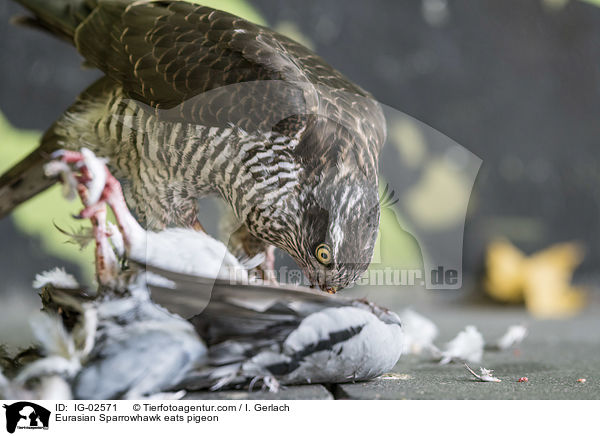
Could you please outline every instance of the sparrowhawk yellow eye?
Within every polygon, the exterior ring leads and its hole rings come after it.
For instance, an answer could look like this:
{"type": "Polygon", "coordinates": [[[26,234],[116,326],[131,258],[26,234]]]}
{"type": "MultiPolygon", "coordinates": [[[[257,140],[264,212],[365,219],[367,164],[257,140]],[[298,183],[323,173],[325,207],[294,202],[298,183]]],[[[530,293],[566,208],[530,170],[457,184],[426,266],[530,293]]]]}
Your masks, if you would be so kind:
{"type": "Polygon", "coordinates": [[[330,264],[332,260],[332,257],[331,250],[330,246],[324,243],[321,244],[316,247],[315,251],[315,255],[317,259],[321,264],[326,265],[330,264]]]}

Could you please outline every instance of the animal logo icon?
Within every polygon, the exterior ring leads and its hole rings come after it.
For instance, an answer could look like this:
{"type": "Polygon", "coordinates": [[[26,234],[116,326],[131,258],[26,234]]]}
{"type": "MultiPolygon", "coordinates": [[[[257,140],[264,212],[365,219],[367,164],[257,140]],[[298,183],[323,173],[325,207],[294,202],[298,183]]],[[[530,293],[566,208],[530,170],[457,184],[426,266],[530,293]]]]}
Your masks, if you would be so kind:
{"type": "Polygon", "coordinates": [[[9,433],[14,433],[16,429],[48,429],[51,412],[43,407],[31,402],[22,401],[8,405],[4,405],[6,417],[6,428],[9,433]]]}

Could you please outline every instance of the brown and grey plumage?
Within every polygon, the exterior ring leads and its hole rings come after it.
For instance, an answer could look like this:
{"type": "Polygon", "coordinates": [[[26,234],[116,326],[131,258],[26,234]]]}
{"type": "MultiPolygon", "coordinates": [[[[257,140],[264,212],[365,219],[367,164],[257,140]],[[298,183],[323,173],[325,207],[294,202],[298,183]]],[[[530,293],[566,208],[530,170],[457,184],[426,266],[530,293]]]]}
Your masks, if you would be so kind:
{"type": "Polygon", "coordinates": [[[237,242],[249,252],[274,245],[288,252],[299,263],[311,281],[325,289],[344,287],[354,282],[368,267],[378,230],[377,159],[385,137],[385,123],[380,106],[368,94],[305,47],[273,31],[224,12],[181,1],[68,0],[16,0],[34,13],[34,17],[20,21],[43,28],[73,43],[87,63],[103,71],[105,76],[86,90],[44,135],[41,145],[32,155],[0,178],[0,216],[53,183],[42,178],[41,168],[45,155],[58,148],[77,149],[84,146],[109,159],[109,166],[125,183],[125,196],[148,229],[192,225],[196,217],[196,199],[217,192],[230,206],[243,227],[237,242]]]}

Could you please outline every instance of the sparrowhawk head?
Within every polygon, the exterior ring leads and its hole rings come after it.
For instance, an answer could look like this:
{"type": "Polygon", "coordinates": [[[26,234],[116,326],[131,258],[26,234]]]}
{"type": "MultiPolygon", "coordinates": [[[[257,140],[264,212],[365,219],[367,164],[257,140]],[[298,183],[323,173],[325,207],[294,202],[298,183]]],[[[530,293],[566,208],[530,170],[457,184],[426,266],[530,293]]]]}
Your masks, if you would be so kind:
{"type": "MultiPolygon", "coordinates": [[[[372,257],[378,232],[380,211],[377,173],[378,151],[385,135],[384,131],[375,133],[367,128],[357,127],[356,119],[345,111],[333,117],[307,116],[303,124],[307,126],[292,154],[299,166],[295,181],[297,185],[287,193],[278,195],[277,198],[286,197],[286,202],[267,206],[257,222],[248,222],[248,227],[255,235],[288,252],[302,268],[311,283],[330,293],[351,285],[367,270],[372,257]]],[[[379,107],[375,104],[373,111],[379,116],[379,107]]]]}
{"type": "Polygon", "coordinates": [[[377,182],[369,182],[364,179],[349,178],[343,170],[337,169],[333,173],[315,177],[313,183],[308,183],[297,196],[293,196],[292,204],[277,210],[277,223],[286,222],[279,229],[283,227],[286,231],[266,232],[268,241],[289,253],[302,269],[311,283],[330,293],[349,286],[361,277],[368,267],[372,257],[378,232],[380,209],[378,198],[377,182]]]}
{"type": "Polygon", "coordinates": [[[351,182],[318,187],[316,192],[308,196],[303,210],[299,235],[301,246],[300,255],[294,256],[312,283],[329,292],[333,292],[352,284],[361,277],[368,267],[372,257],[379,226],[379,208],[377,186],[351,182]]]}

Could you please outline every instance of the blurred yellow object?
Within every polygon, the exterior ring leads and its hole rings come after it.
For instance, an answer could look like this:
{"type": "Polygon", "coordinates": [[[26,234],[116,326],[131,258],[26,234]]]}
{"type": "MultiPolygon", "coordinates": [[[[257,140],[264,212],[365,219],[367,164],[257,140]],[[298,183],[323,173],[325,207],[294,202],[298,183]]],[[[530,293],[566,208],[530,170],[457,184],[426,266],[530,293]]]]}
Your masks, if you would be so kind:
{"type": "Polygon", "coordinates": [[[507,241],[499,240],[490,244],[487,251],[486,264],[486,276],[484,285],[488,294],[495,299],[503,302],[512,303],[519,303],[523,301],[523,275],[524,271],[523,266],[526,257],[515,247],[507,241]]]}
{"type": "Polygon", "coordinates": [[[563,317],[575,314],[583,305],[585,300],[583,289],[571,286],[571,280],[575,269],[582,262],[584,255],[582,247],[575,243],[563,243],[554,245],[547,249],[528,257],[509,242],[504,240],[496,240],[489,245],[486,258],[486,276],[484,282],[484,288],[491,297],[499,301],[510,303],[517,303],[524,302],[528,310],[535,316],[543,318],[552,318],[563,317]]]}

